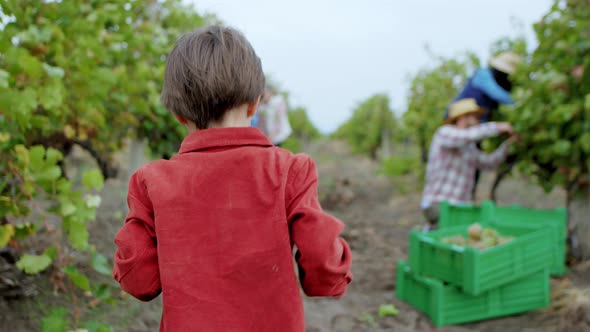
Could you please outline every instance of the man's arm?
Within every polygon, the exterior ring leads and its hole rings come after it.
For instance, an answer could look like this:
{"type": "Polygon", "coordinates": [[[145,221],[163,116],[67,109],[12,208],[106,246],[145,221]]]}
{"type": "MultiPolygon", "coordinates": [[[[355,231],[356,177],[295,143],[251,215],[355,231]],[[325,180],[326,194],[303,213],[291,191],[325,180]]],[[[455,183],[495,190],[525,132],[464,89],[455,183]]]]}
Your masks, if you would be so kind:
{"type": "Polygon", "coordinates": [[[503,132],[508,132],[512,130],[509,124],[490,122],[464,129],[449,125],[442,126],[436,133],[436,138],[443,147],[450,148],[458,148],[466,146],[466,145],[480,141],[486,138],[497,136],[503,132]]]}
{"type": "Polygon", "coordinates": [[[493,153],[488,154],[477,149],[477,158],[476,160],[478,169],[487,170],[491,170],[497,168],[506,158],[508,150],[508,142],[504,142],[501,146],[496,149],[493,153]]]}

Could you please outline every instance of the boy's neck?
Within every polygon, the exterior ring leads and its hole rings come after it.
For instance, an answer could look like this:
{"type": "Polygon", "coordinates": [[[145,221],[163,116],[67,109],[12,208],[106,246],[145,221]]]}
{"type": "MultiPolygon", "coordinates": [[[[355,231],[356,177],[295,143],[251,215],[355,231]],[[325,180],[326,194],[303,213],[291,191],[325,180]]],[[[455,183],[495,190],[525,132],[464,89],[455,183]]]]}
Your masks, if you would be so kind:
{"type": "Polygon", "coordinates": [[[244,104],[231,109],[224,114],[223,118],[217,121],[210,121],[208,128],[214,128],[237,127],[249,127],[251,123],[248,114],[248,104],[244,104]]]}
{"type": "MultiPolygon", "coordinates": [[[[227,111],[222,119],[215,121],[210,121],[208,128],[218,128],[241,127],[250,127],[251,121],[248,115],[248,104],[244,104],[227,111]]],[[[199,130],[194,123],[189,122],[184,125],[187,129],[189,135],[190,134],[199,130]]]]}

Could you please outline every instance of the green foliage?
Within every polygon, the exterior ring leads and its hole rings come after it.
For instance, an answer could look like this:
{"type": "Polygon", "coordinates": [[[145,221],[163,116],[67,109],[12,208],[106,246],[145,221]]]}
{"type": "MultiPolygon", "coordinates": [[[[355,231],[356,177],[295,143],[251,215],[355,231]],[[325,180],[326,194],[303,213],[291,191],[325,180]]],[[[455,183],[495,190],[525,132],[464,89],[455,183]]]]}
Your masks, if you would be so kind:
{"type": "Polygon", "coordinates": [[[51,264],[52,260],[49,256],[45,255],[35,255],[24,254],[20,258],[16,264],[17,268],[18,268],[28,274],[36,274],[48,268],[51,264]]]}
{"type": "Polygon", "coordinates": [[[288,110],[288,117],[292,130],[292,134],[282,145],[283,148],[295,153],[301,152],[307,144],[321,137],[319,130],[315,127],[309,118],[306,109],[302,107],[296,107],[298,108],[288,110]]]}
{"type": "Polygon", "coordinates": [[[420,161],[417,157],[413,156],[393,156],[382,161],[382,173],[387,176],[392,177],[397,177],[409,174],[416,171],[420,166],[420,161]]]}
{"type": "Polygon", "coordinates": [[[67,311],[63,308],[54,308],[50,313],[50,314],[43,318],[41,322],[41,332],[66,332],[68,327],[67,320],[67,311]]]}
{"type": "MultiPolygon", "coordinates": [[[[94,218],[96,206],[88,206],[86,199],[80,192],[72,190],[70,181],[61,177],[61,171],[57,164],[62,158],[61,153],[54,149],[37,145],[27,148],[19,143],[10,148],[0,150],[0,169],[4,170],[4,183],[0,188],[0,218],[15,217],[26,218],[30,212],[30,206],[37,208],[37,214],[46,215],[36,204],[26,204],[36,197],[41,197],[55,203],[48,211],[62,217],[64,228],[69,236],[71,244],[76,248],[84,248],[87,243],[87,233],[85,224],[94,218]]],[[[4,226],[2,234],[2,241],[6,242],[13,239],[17,240],[30,235],[34,234],[39,225],[40,219],[16,224],[8,224],[4,226]],[[14,232],[9,229],[14,226],[14,232]]],[[[35,273],[36,268],[27,266],[28,261],[26,259],[22,266],[29,273],[35,273]]]]}
{"type": "Polygon", "coordinates": [[[283,143],[281,147],[294,153],[298,153],[302,151],[303,147],[303,145],[301,141],[293,136],[289,136],[283,143]]]}
{"type": "Polygon", "coordinates": [[[335,138],[344,139],[350,144],[355,153],[367,154],[376,160],[378,150],[383,143],[384,137],[391,138],[396,126],[396,120],[390,107],[389,96],[382,94],[376,94],[360,104],[354,111],[351,119],[338,128],[333,135],[335,138]]]}
{"type": "Polygon", "coordinates": [[[388,304],[386,305],[381,305],[379,308],[378,314],[380,318],[382,318],[388,316],[396,316],[399,314],[399,310],[392,304],[388,304]]]}
{"type": "Polygon", "coordinates": [[[99,284],[101,285],[97,285],[93,286],[92,294],[93,292],[93,294],[98,300],[106,302],[112,302],[113,300],[111,296],[111,290],[109,286],[105,284],[99,284]]]}
{"type": "Polygon", "coordinates": [[[358,316],[359,321],[363,322],[373,329],[376,329],[378,326],[377,320],[375,316],[369,312],[365,312],[358,316]]]}
{"type": "Polygon", "coordinates": [[[497,55],[503,52],[510,51],[524,57],[528,56],[527,47],[525,36],[521,34],[516,37],[510,37],[506,36],[499,39],[492,43],[489,54],[493,56],[497,55]]]}
{"type": "Polygon", "coordinates": [[[88,278],[84,275],[79,272],[77,268],[71,265],[69,265],[62,270],[64,273],[70,277],[75,286],[85,291],[90,291],[90,282],[88,278]]]}
{"type": "Polygon", "coordinates": [[[13,138],[26,142],[42,142],[43,138],[51,136],[71,140],[88,141],[98,153],[107,155],[121,146],[124,140],[130,134],[149,138],[150,146],[158,153],[172,153],[182,138],[183,130],[159,102],[159,94],[167,55],[175,41],[182,33],[204,24],[208,21],[179,0],[130,2],[123,0],[90,2],[79,0],[53,2],[37,1],[1,1],[3,13],[16,18],[1,31],[0,52],[3,56],[1,82],[9,88],[0,92],[0,107],[8,117],[18,124],[14,129],[28,130],[30,134],[13,138]]]}
{"type": "Polygon", "coordinates": [[[555,185],[569,189],[588,181],[590,165],[590,80],[590,2],[586,0],[570,0],[568,1],[556,1],[551,9],[534,27],[539,44],[526,64],[521,67],[515,78],[517,88],[514,94],[516,102],[515,111],[505,112],[522,138],[517,148],[521,169],[535,175],[546,190],[551,190],[555,185]]]}
{"type": "Polygon", "coordinates": [[[302,107],[297,107],[297,108],[289,110],[288,114],[289,122],[291,126],[293,131],[292,135],[296,138],[303,141],[308,142],[315,140],[321,137],[319,130],[315,127],[309,118],[306,110],[302,107]]]}
{"type": "Polygon", "coordinates": [[[113,328],[105,324],[97,322],[90,322],[83,324],[83,327],[89,332],[114,332],[113,328]]]}
{"type": "Polygon", "coordinates": [[[101,174],[98,170],[90,170],[92,171],[85,172],[82,178],[82,182],[85,187],[90,190],[90,189],[101,190],[104,184],[104,180],[101,174]]]}
{"type": "Polygon", "coordinates": [[[113,332],[114,330],[112,327],[104,323],[93,321],[83,322],[80,327],[80,329],[73,330],[68,328],[68,312],[64,308],[59,307],[55,308],[52,308],[48,314],[41,320],[41,332],[57,332],[76,331],[99,332],[113,332]]]}
{"type": "Polygon", "coordinates": [[[111,275],[112,270],[108,263],[108,262],[105,256],[100,254],[101,253],[93,252],[91,256],[90,264],[93,269],[98,272],[105,275],[111,275]]]}
{"type": "Polygon", "coordinates": [[[15,234],[15,227],[11,224],[8,224],[4,225],[0,225],[0,247],[2,247],[6,246],[15,234]]]}
{"type": "Polygon", "coordinates": [[[433,57],[433,65],[429,68],[421,70],[412,77],[408,99],[408,109],[403,115],[403,123],[406,131],[411,134],[414,141],[419,145],[422,161],[426,161],[429,145],[434,134],[443,121],[445,111],[448,105],[464,85],[468,77],[479,65],[479,61],[475,54],[467,53],[461,56],[453,58],[433,57]]]}

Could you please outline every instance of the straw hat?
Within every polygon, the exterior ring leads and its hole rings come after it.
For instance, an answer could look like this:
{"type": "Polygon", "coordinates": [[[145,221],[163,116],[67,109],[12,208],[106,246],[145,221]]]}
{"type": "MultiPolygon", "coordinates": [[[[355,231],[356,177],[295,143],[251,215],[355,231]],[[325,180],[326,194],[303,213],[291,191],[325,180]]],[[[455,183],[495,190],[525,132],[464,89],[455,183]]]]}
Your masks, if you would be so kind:
{"type": "Polygon", "coordinates": [[[467,99],[462,99],[454,103],[449,106],[449,115],[445,122],[446,124],[450,124],[460,117],[468,114],[481,115],[487,113],[487,110],[479,106],[474,98],[465,98],[467,99]]]}
{"type": "Polygon", "coordinates": [[[509,75],[514,73],[517,67],[522,61],[522,57],[518,55],[513,52],[508,51],[499,54],[491,59],[489,63],[491,67],[502,72],[509,74],[509,75]]]}

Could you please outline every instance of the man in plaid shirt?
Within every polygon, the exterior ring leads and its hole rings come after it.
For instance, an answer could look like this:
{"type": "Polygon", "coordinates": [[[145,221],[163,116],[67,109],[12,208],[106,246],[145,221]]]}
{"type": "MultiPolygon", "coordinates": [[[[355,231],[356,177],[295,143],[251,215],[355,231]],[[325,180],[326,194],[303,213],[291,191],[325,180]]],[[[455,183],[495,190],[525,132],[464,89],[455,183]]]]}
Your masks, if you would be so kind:
{"type": "Polygon", "coordinates": [[[430,149],[426,177],[426,184],[423,194],[421,206],[429,224],[426,229],[434,228],[438,220],[439,203],[446,200],[453,204],[468,204],[472,202],[472,190],[474,186],[475,173],[477,169],[494,169],[504,160],[507,154],[508,146],[516,139],[512,127],[509,123],[491,122],[479,124],[479,116],[487,111],[476,104],[475,99],[470,98],[460,100],[451,105],[449,109],[449,116],[444,125],[439,128],[433,138],[430,149]],[[497,136],[503,134],[512,135],[497,150],[490,154],[485,153],[476,148],[476,143],[486,138],[497,136]]]}

